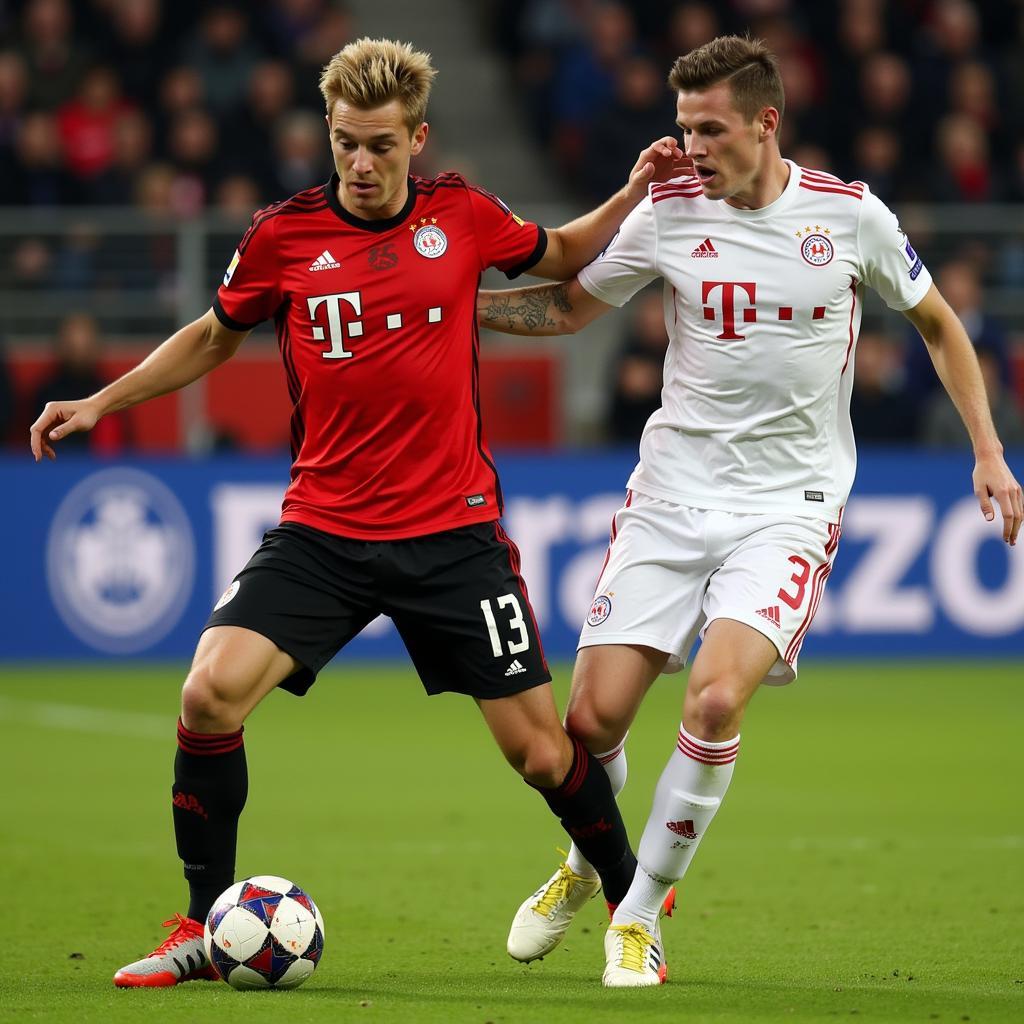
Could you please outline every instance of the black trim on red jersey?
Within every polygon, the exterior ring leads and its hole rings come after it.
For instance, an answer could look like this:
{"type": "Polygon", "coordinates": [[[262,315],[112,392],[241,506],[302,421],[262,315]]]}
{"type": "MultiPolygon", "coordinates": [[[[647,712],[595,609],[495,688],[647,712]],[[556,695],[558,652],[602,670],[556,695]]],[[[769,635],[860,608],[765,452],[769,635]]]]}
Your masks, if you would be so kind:
{"type": "Polygon", "coordinates": [[[223,325],[231,330],[240,332],[249,331],[259,325],[262,321],[247,324],[236,320],[225,311],[221,302],[219,295],[215,294],[212,305],[212,307],[218,319],[223,325]]]}
{"type": "MultiPolygon", "coordinates": [[[[477,450],[481,458],[493,473],[498,517],[503,516],[503,494],[497,469],[492,460],[488,457],[483,444],[483,426],[480,399],[480,390],[479,385],[480,371],[479,360],[480,340],[479,329],[474,308],[472,319],[472,400],[477,422],[476,437],[477,450]]],[[[482,277],[478,274],[477,290],[479,290],[482,277]]]]}
{"type": "Polygon", "coordinates": [[[365,219],[355,216],[343,207],[338,197],[339,177],[336,172],[322,190],[329,207],[339,219],[356,228],[376,233],[385,232],[397,226],[410,216],[415,205],[417,194],[416,181],[410,176],[408,180],[408,199],[398,214],[386,219],[365,219]]]}
{"type": "Polygon", "coordinates": [[[275,325],[277,332],[279,348],[286,376],[287,387],[292,404],[292,410],[289,423],[290,433],[290,444],[293,463],[291,473],[291,479],[295,479],[297,474],[295,463],[299,456],[305,434],[305,427],[300,405],[301,387],[295,365],[290,333],[287,318],[287,304],[283,304],[275,316],[275,325]]]}
{"type": "Polygon", "coordinates": [[[544,256],[548,243],[547,231],[544,227],[537,225],[538,233],[537,241],[533,251],[525,260],[504,272],[507,278],[511,280],[525,272],[537,264],[544,256]]]}
{"type": "Polygon", "coordinates": [[[508,205],[499,197],[480,186],[467,183],[467,187],[490,201],[507,215],[512,215],[512,211],[508,205]]]}
{"type": "Polygon", "coordinates": [[[464,178],[458,172],[442,172],[432,178],[426,178],[418,176],[413,176],[417,186],[418,194],[431,194],[437,187],[458,188],[466,188],[470,187],[464,178]]]}

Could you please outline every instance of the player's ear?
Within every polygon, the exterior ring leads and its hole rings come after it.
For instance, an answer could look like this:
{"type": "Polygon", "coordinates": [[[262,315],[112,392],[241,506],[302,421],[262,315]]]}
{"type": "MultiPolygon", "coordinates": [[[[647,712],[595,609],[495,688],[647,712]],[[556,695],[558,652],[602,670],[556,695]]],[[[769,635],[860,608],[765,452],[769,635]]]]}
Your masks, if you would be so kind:
{"type": "Polygon", "coordinates": [[[773,107],[766,107],[761,112],[759,116],[759,121],[760,141],[766,141],[770,136],[777,135],[781,118],[778,110],[773,107]]]}
{"type": "Polygon", "coordinates": [[[429,131],[429,126],[427,122],[422,122],[412,133],[411,155],[418,155],[424,147],[429,131]]]}

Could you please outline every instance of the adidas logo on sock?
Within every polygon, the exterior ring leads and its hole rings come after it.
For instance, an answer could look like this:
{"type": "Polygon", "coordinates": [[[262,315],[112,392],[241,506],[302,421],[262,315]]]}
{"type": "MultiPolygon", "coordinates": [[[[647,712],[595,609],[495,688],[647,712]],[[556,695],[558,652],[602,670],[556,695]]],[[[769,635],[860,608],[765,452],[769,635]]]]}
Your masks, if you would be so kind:
{"type": "Polygon", "coordinates": [[[769,621],[778,628],[780,625],[780,611],[779,606],[772,606],[757,610],[757,614],[769,621]]]}
{"type": "Polygon", "coordinates": [[[308,267],[309,271],[314,272],[330,269],[339,269],[340,265],[327,249],[308,267]]]}
{"type": "Polygon", "coordinates": [[[509,666],[504,675],[507,677],[523,673],[527,671],[523,665],[516,658],[509,666]]]}
{"type": "Polygon", "coordinates": [[[675,834],[687,839],[695,840],[697,837],[693,820],[685,819],[687,820],[667,822],[666,828],[675,834]]]}
{"type": "Polygon", "coordinates": [[[719,254],[710,239],[706,238],[702,243],[691,252],[691,257],[698,258],[717,258],[719,254]]]}

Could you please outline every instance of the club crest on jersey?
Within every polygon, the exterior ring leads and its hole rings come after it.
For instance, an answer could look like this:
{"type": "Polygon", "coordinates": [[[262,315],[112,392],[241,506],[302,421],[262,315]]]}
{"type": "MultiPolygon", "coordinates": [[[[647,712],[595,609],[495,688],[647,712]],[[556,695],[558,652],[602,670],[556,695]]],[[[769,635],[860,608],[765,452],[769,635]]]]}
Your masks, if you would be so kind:
{"type": "Polygon", "coordinates": [[[214,607],[214,611],[218,610],[231,601],[237,594],[240,587],[240,581],[236,579],[227,588],[216,603],[214,607]]]}
{"type": "Polygon", "coordinates": [[[806,262],[813,266],[824,266],[831,262],[834,256],[834,245],[829,237],[830,229],[815,225],[813,229],[809,225],[801,231],[799,229],[796,233],[797,238],[801,240],[801,255],[806,262]]]}
{"type": "Polygon", "coordinates": [[[594,600],[586,620],[589,626],[595,627],[604,622],[609,616],[612,607],[610,598],[606,595],[599,595],[594,600]]]}
{"type": "Polygon", "coordinates": [[[435,217],[428,224],[425,218],[421,218],[420,226],[412,225],[409,229],[414,232],[413,237],[413,244],[418,253],[428,259],[435,259],[441,257],[446,251],[448,244],[447,238],[442,229],[437,226],[435,217]]]}

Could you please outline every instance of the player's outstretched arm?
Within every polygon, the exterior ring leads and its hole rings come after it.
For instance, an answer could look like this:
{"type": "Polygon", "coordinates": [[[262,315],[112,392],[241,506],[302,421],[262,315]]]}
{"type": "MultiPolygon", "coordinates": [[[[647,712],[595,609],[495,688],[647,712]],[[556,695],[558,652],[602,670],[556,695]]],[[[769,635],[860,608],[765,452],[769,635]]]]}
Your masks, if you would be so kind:
{"type": "Polygon", "coordinates": [[[536,276],[560,280],[570,278],[591,261],[604,249],[630,211],[647,195],[648,187],[652,182],[665,181],[690,171],[692,166],[679,147],[676,139],[667,136],[657,140],[641,152],[624,188],[596,209],[561,227],[547,229],[548,243],[544,256],[528,271],[536,276]]]}
{"type": "Polygon", "coordinates": [[[48,402],[30,430],[30,448],[37,463],[44,455],[51,460],[57,458],[52,444],[70,433],[90,430],[103,415],[138,404],[151,398],[177,390],[194,381],[232,356],[249,332],[238,332],[226,328],[211,309],[201,317],[182,328],[156,348],[143,362],[95,394],[83,400],[48,402]]]}
{"type": "Polygon", "coordinates": [[[906,313],[923,338],[940,380],[956,407],[967,429],[973,446],[976,462],[973,474],[974,490],[985,518],[994,519],[993,498],[999,507],[1003,518],[1003,540],[1014,546],[1024,518],[1024,504],[1021,487],[1004,460],[1003,449],[995,430],[981,372],[973,346],[962,324],[933,284],[922,301],[906,313]]]}
{"type": "Polygon", "coordinates": [[[477,318],[480,326],[503,333],[538,336],[573,334],[613,307],[589,294],[575,278],[561,283],[510,290],[480,291],[477,298],[477,318]]]}

